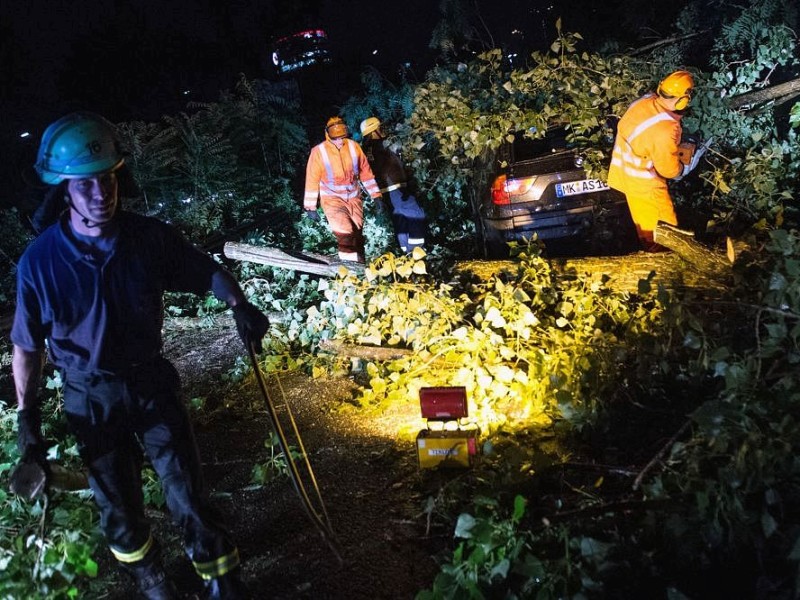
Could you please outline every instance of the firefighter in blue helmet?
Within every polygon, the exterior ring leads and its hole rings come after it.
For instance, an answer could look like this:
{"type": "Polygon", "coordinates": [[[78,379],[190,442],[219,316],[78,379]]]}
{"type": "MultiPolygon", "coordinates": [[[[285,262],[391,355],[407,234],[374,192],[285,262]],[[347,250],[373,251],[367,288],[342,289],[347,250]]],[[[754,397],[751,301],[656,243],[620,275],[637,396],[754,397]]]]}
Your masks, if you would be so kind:
{"type": "Polygon", "coordinates": [[[175,229],[155,219],[127,212],[120,208],[117,175],[124,161],[113,125],[99,115],[80,111],[59,119],[44,132],[35,168],[46,185],[62,186],[68,210],[32,242],[18,262],[17,303],[11,337],[14,347],[12,365],[18,400],[18,442],[23,462],[35,462],[48,472],[37,392],[46,350],[64,379],[64,412],[87,467],[104,534],[115,558],[134,577],[143,598],[166,599],[179,597],[162,569],[158,544],[144,515],[141,469],[144,452],[161,480],[168,507],[184,534],[185,549],[207,589],[207,598],[246,598],[240,575],[238,552],[207,501],[192,427],[179,395],[179,374],[162,353],[163,292],[170,290],[203,294],[210,291],[230,305],[242,340],[259,350],[270,322],[247,300],[234,278],[209,256],[188,243],[175,229]]]}

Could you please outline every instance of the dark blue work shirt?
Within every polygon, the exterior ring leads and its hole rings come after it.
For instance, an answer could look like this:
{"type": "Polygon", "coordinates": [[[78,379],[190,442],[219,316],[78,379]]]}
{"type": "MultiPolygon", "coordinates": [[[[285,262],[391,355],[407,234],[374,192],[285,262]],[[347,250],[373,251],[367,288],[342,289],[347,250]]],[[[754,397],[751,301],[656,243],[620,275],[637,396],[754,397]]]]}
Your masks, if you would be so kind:
{"type": "Polygon", "coordinates": [[[43,350],[47,338],[51,362],[60,368],[88,373],[121,373],[158,355],[162,350],[163,296],[165,290],[203,294],[209,291],[213,274],[221,268],[211,257],[193,246],[174,228],[156,219],[122,211],[118,216],[117,238],[99,254],[76,237],[68,222],[68,215],[44,231],[24,252],[18,264],[16,313],[11,334],[12,343],[26,351],[43,350]]]}

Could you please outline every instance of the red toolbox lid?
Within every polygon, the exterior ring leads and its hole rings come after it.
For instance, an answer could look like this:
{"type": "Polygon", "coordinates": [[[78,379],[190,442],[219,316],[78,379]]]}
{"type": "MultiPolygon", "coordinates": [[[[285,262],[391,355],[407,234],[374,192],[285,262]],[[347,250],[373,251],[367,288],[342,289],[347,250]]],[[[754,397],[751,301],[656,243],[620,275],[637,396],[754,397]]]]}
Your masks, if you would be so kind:
{"type": "Polygon", "coordinates": [[[466,389],[465,387],[425,387],[420,389],[420,405],[423,418],[437,420],[460,419],[468,416],[466,389]]]}

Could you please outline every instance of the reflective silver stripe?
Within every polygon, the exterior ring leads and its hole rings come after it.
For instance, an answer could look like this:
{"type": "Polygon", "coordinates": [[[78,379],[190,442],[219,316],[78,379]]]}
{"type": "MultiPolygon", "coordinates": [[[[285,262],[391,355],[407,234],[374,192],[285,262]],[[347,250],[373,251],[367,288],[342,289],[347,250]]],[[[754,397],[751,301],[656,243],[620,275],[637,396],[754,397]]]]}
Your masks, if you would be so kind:
{"type": "Polygon", "coordinates": [[[373,177],[373,179],[363,180],[362,183],[368,193],[371,197],[375,197],[381,194],[376,181],[373,177]]]}
{"type": "Polygon", "coordinates": [[[359,166],[358,159],[355,142],[345,139],[345,143],[347,144],[350,154],[352,163],[354,177],[357,178],[359,174],[359,166]]]}
{"type": "Polygon", "coordinates": [[[630,136],[626,140],[629,144],[642,133],[659,122],[667,120],[674,121],[674,120],[667,112],[662,112],[642,122],[632,131],[630,136]]]}
{"type": "Polygon", "coordinates": [[[409,237],[408,240],[408,244],[415,244],[420,245],[424,243],[424,238],[413,238],[409,237]]]}
{"type": "Polygon", "coordinates": [[[321,196],[328,198],[330,197],[339,198],[345,200],[356,197],[359,192],[358,188],[355,186],[350,187],[342,186],[335,186],[331,189],[323,182],[320,188],[321,196]]]}
{"type": "MultiPolygon", "coordinates": [[[[615,144],[611,164],[622,168],[625,174],[632,177],[642,179],[654,179],[658,177],[652,170],[654,165],[652,160],[637,155],[633,149],[632,143],[637,137],[656,124],[665,121],[674,121],[674,118],[664,111],[647,119],[634,128],[627,138],[620,136],[620,143],[615,144]]],[[[633,103],[631,107],[646,99],[651,96],[646,96],[633,103]]]]}
{"type": "Polygon", "coordinates": [[[346,252],[338,251],[338,255],[341,260],[353,261],[354,262],[358,260],[358,252],[346,252]]]}
{"type": "Polygon", "coordinates": [[[139,561],[145,557],[152,547],[154,542],[152,535],[152,533],[149,533],[148,538],[144,544],[139,548],[131,552],[125,552],[119,551],[112,547],[110,547],[111,552],[119,562],[126,563],[131,563],[139,561]]]}
{"type": "Polygon", "coordinates": [[[334,176],[332,166],[328,155],[323,143],[318,146],[319,150],[321,154],[324,166],[326,170],[328,181],[334,181],[334,176]]]}
{"type": "Polygon", "coordinates": [[[654,179],[659,178],[654,171],[648,170],[638,169],[628,166],[623,167],[623,169],[626,174],[632,177],[643,179],[654,179]]]}
{"type": "Polygon", "coordinates": [[[404,187],[407,185],[404,183],[397,183],[389,186],[385,188],[380,188],[380,192],[383,193],[387,193],[404,187]]]}

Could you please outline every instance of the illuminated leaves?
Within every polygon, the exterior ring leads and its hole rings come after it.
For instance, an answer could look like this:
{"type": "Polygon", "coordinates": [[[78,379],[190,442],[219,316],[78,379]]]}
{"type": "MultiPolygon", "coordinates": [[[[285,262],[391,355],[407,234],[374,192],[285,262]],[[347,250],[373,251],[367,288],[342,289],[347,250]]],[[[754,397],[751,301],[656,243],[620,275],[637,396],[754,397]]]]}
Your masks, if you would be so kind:
{"type": "Polygon", "coordinates": [[[349,275],[320,285],[326,301],[308,312],[308,326],[326,336],[346,339],[355,344],[411,348],[414,356],[384,363],[369,363],[370,387],[363,392],[362,402],[377,403],[407,402],[422,386],[457,385],[466,387],[471,405],[470,412],[487,432],[502,424],[547,424],[554,415],[564,416],[580,427],[595,410],[597,399],[616,382],[616,365],[632,343],[630,336],[638,336],[655,325],[659,312],[645,306],[644,302],[610,293],[602,280],[556,284],[548,263],[535,254],[522,254],[517,280],[494,279],[458,296],[448,286],[427,280],[423,251],[404,257],[385,254],[367,268],[363,280],[349,275]]]}

